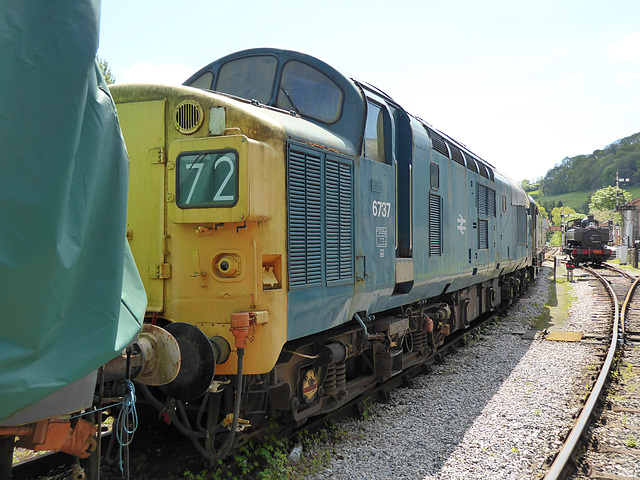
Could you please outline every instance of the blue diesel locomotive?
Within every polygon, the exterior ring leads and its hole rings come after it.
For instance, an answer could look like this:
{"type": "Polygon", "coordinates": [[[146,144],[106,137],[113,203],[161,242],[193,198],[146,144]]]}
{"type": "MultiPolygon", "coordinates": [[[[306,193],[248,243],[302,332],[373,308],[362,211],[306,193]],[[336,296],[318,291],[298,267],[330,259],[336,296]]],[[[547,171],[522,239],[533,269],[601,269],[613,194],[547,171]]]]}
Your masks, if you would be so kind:
{"type": "Polygon", "coordinates": [[[452,332],[467,328],[474,319],[513,302],[534,278],[542,259],[542,225],[537,206],[522,188],[461,144],[404,109],[379,89],[349,77],[314,57],[288,50],[261,48],[231,54],[204,67],[179,87],[152,85],[121,85],[111,86],[131,160],[128,237],[148,295],[148,320],[169,329],[181,345],[183,369],[174,382],[159,389],[144,389],[149,401],[168,413],[204,455],[213,460],[267,427],[267,418],[300,426],[310,417],[337,408],[378,383],[425,361],[452,332]]]}

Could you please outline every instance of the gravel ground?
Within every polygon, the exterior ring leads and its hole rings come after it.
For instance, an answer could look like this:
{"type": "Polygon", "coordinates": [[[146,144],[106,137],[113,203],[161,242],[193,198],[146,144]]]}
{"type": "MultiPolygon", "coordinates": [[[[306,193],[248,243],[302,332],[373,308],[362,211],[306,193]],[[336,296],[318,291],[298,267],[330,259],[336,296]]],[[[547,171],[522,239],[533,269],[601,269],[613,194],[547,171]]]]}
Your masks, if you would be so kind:
{"type": "MultiPolygon", "coordinates": [[[[584,379],[587,365],[596,363],[596,347],[579,343],[552,342],[522,334],[545,315],[545,305],[553,288],[552,269],[544,268],[538,280],[529,291],[506,315],[458,352],[447,356],[444,364],[434,366],[432,373],[415,378],[413,387],[399,389],[391,393],[391,403],[374,405],[370,420],[347,420],[339,425],[350,434],[350,440],[330,446],[334,453],[329,467],[312,478],[316,480],[360,479],[527,479],[535,477],[546,457],[555,452],[560,444],[559,436],[567,431],[571,418],[578,410],[578,390],[584,379]]],[[[590,315],[590,306],[581,301],[573,304],[568,311],[555,312],[551,327],[558,330],[585,331],[590,315]]],[[[568,287],[574,297],[581,297],[592,289],[586,282],[576,281],[568,287]]],[[[563,296],[566,284],[558,284],[558,296],[563,296]]]]}

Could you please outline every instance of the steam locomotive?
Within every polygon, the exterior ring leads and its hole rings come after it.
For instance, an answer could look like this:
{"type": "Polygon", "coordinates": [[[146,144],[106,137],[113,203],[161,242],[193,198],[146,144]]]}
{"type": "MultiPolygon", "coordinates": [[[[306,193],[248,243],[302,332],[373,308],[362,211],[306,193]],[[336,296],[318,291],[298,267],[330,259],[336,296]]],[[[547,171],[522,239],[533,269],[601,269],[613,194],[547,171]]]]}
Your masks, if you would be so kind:
{"type": "Polygon", "coordinates": [[[573,261],[576,266],[580,263],[587,263],[600,264],[606,261],[612,255],[607,246],[610,240],[610,229],[600,225],[593,215],[589,215],[581,219],[575,219],[568,222],[563,233],[563,253],[567,254],[573,261]]]}

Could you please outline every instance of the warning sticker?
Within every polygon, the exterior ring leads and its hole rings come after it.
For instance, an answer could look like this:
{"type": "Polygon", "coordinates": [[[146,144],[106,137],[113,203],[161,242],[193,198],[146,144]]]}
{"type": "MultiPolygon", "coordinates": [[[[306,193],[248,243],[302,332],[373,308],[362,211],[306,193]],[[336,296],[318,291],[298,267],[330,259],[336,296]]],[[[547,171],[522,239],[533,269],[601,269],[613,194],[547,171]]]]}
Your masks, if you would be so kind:
{"type": "Polygon", "coordinates": [[[376,247],[387,247],[387,227],[376,227],[376,247]]]}

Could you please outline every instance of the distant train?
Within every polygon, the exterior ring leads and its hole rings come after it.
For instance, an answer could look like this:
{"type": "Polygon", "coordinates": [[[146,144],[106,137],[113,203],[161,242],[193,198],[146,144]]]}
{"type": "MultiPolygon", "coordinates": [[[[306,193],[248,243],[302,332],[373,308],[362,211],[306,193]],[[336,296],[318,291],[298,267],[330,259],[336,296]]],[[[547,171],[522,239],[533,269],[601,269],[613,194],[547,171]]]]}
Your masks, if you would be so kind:
{"type": "Polygon", "coordinates": [[[612,255],[607,246],[610,240],[610,228],[600,226],[598,221],[594,219],[594,215],[589,215],[582,219],[575,219],[568,222],[563,233],[563,253],[567,254],[573,260],[575,264],[584,263],[602,264],[612,255]]]}
{"type": "Polygon", "coordinates": [[[208,65],[179,87],[131,84],[111,86],[130,157],[130,190],[127,234],[148,295],[147,321],[168,329],[181,345],[182,367],[177,379],[161,388],[141,388],[148,401],[160,408],[209,460],[222,457],[232,448],[265,431],[271,421],[300,426],[310,417],[332,410],[404,370],[421,363],[453,332],[464,328],[483,315],[513,302],[534,278],[541,263],[545,237],[537,205],[522,189],[464,146],[417,117],[411,115],[382,91],[346,76],[320,60],[298,52],[263,48],[234,53],[208,65]]]}

